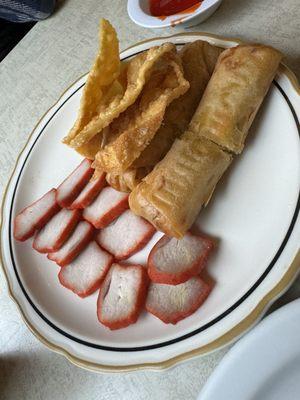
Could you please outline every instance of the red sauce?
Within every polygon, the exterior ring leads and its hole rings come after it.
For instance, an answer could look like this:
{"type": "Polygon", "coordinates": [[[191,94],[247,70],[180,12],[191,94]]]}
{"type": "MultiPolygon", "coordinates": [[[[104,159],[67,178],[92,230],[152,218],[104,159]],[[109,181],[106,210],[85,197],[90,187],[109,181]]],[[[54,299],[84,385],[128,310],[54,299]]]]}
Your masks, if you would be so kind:
{"type": "Polygon", "coordinates": [[[177,13],[178,14],[185,14],[189,13],[189,14],[194,12],[195,11],[199,8],[203,1],[204,0],[200,0],[202,1],[199,1],[195,4],[192,6],[177,13]]]}
{"type": "Polygon", "coordinates": [[[198,8],[201,2],[202,1],[196,0],[150,0],[150,11],[151,15],[160,17],[164,16],[173,15],[179,13],[183,11],[187,11],[191,12],[198,8]]]}

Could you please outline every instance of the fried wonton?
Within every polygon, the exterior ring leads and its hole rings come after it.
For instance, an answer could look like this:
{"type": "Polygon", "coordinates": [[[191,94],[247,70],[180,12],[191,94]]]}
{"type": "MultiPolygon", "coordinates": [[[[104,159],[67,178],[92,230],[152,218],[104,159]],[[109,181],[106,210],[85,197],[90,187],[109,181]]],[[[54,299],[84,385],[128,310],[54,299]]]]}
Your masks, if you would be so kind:
{"type": "Polygon", "coordinates": [[[117,36],[115,30],[107,20],[101,18],[99,29],[99,50],[84,87],[77,119],[74,125],[67,136],[63,139],[63,143],[70,144],[97,114],[99,106],[103,103],[116,96],[117,94],[122,93],[122,87],[117,79],[120,73],[120,67],[119,48],[117,36]]]}
{"type": "Polygon", "coordinates": [[[169,52],[164,55],[157,66],[152,72],[139,97],[134,104],[125,111],[109,125],[108,143],[96,154],[96,159],[99,164],[106,172],[121,173],[127,170],[147,146],[152,139],[159,128],[163,120],[166,108],[172,101],[187,91],[189,87],[189,83],[184,77],[180,60],[178,56],[175,52],[169,52]]]}
{"type": "Polygon", "coordinates": [[[188,91],[170,104],[165,113],[163,122],[156,134],[150,143],[141,154],[139,158],[133,163],[133,167],[155,166],[157,162],[161,160],[170,148],[175,139],[179,137],[187,128],[198,105],[215,67],[218,58],[223,49],[212,45],[204,41],[199,40],[194,42],[184,45],[179,54],[182,64],[185,78],[189,81],[190,87],[188,91]]]}
{"type": "MultiPolygon", "coordinates": [[[[162,57],[167,53],[171,51],[175,52],[175,45],[168,43],[154,47],[140,54],[133,58],[128,62],[120,64],[117,73],[111,74],[98,60],[103,60],[104,65],[109,64],[114,60],[118,51],[118,46],[115,50],[111,61],[109,55],[110,41],[115,43],[116,37],[113,27],[109,26],[112,30],[109,36],[111,41],[105,40],[106,36],[100,33],[100,48],[94,66],[89,74],[87,82],[88,86],[84,91],[81,102],[81,107],[78,119],[71,131],[64,141],[82,155],[89,158],[94,159],[95,155],[103,145],[103,131],[109,124],[136,101],[149,77],[153,69],[162,57]],[[107,84],[103,86],[101,78],[103,73],[109,73],[110,79],[106,79],[107,84]],[[98,91],[102,93],[94,98],[91,94],[98,91]]],[[[117,56],[120,63],[119,54],[117,56]]]]}
{"type": "Polygon", "coordinates": [[[149,144],[128,170],[123,173],[114,173],[108,174],[107,179],[109,183],[118,190],[129,192],[136,186],[146,174],[146,171],[150,172],[155,164],[163,158],[172,145],[175,139],[179,137],[187,128],[190,121],[199,103],[216,64],[218,57],[223,50],[204,41],[199,40],[194,42],[186,44],[178,53],[182,63],[185,79],[187,79],[190,85],[189,90],[184,94],[170,103],[165,112],[162,124],[149,144]]]}

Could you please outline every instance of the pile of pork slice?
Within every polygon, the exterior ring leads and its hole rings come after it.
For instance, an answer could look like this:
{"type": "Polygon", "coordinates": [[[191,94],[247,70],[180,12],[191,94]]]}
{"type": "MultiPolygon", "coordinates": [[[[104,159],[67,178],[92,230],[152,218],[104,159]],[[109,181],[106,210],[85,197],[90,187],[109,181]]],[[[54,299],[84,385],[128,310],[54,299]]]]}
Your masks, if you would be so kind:
{"type": "Polygon", "coordinates": [[[97,304],[97,313],[99,321],[110,329],[123,328],[135,322],[144,308],[164,322],[174,324],[195,312],[206,299],[212,288],[199,275],[207,263],[208,258],[213,248],[213,242],[207,237],[188,234],[180,240],[163,236],[155,245],[149,254],[147,266],[119,263],[125,260],[144,247],[155,233],[155,227],[129,210],[128,201],[128,194],[117,191],[106,185],[105,174],[101,175],[90,181],[94,171],[89,160],[85,159],[60,185],[57,189],[52,189],[34,203],[24,209],[16,216],[14,224],[14,238],[20,241],[24,241],[34,236],[32,247],[40,253],[46,253],[48,258],[61,267],[58,277],[61,284],[81,297],[85,297],[100,289],[97,304]]]}

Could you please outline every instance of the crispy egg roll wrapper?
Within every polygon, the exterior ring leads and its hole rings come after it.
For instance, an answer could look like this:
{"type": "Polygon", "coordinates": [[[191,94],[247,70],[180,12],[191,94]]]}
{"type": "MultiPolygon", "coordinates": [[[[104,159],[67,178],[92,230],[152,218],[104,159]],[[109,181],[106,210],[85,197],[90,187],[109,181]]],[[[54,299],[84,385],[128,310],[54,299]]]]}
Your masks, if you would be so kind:
{"type": "Polygon", "coordinates": [[[276,72],[282,56],[280,52],[270,47],[257,44],[251,45],[242,45],[228,49],[222,53],[218,60],[215,70],[206,89],[198,108],[191,122],[189,129],[196,132],[231,152],[238,154],[243,150],[244,144],[248,131],[262,101],[267,92],[276,72]]]}
{"type": "Polygon", "coordinates": [[[176,140],[164,159],[153,169],[131,193],[129,197],[129,204],[132,211],[148,220],[159,230],[164,232],[168,235],[181,239],[194,221],[202,205],[205,204],[215,186],[231,162],[232,156],[224,151],[217,145],[203,138],[199,138],[192,132],[187,131],[182,138],[176,140]]]}

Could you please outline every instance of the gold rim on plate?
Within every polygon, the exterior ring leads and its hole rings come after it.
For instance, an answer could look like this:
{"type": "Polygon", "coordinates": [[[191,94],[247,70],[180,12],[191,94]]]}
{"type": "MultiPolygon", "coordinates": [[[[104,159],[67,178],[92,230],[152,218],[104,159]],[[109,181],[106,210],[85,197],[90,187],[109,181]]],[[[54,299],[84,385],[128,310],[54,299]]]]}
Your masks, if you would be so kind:
{"type": "MultiPolygon", "coordinates": [[[[4,265],[2,254],[2,244],[1,242],[0,262],[7,284],[9,297],[13,300],[17,307],[25,324],[38,340],[51,350],[64,356],[73,364],[82,368],[98,372],[127,372],[146,369],[155,370],[162,370],[167,369],[183,361],[211,352],[227,345],[239,337],[248,330],[261,318],[268,308],[283,292],[287,290],[297,276],[300,264],[300,249],[284,275],[274,288],[265,295],[250,314],[234,327],[223,335],[212,342],[201,347],[174,357],[164,361],[155,363],[147,363],[119,366],[104,365],[86,361],[75,356],[70,353],[63,348],[50,342],[34,327],[26,316],[21,306],[14,295],[12,290],[10,281],[4,265]]],[[[57,105],[66,92],[86,75],[84,74],[74,82],[62,93],[58,99],[42,116],[34,127],[17,158],[12,172],[5,189],[1,206],[1,216],[0,227],[1,233],[3,228],[2,224],[4,211],[3,208],[9,186],[18,164],[20,158],[37,127],[45,116],[57,105]]],[[[202,36],[203,38],[216,39],[225,42],[233,42],[237,44],[243,43],[240,39],[234,38],[227,38],[213,34],[202,32],[191,32],[189,33],[180,33],[168,36],[152,38],[141,41],[125,49],[122,53],[140,45],[160,39],[165,39],[183,36],[202,36]]],[[[280,63],[280,72],[286,76],[297,93],[300,95],[300,87],[297,79],[295,75],[285,64],[280,63]]]]}

